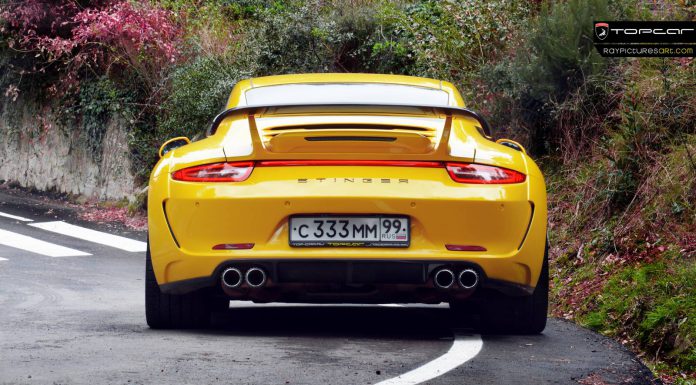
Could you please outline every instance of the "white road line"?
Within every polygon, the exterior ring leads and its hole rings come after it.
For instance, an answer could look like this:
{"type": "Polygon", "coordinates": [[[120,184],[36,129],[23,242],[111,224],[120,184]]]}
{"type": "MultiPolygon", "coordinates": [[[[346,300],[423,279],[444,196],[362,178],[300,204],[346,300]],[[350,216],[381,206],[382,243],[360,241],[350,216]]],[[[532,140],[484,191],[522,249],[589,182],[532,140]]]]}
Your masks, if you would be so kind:
{"type": "Polygon", "coordinates": [[[0,229],[0,244],[11,247],[28,251],[34,253],[52,257],[90,256],[91,254],[51,243],[27,236],[0,229]]]}
{"type": "Polygon", "coordinates": [[[388,303],[384,304],[379,304],[379,306],[388,307],[402,307],[405,305],[399,304],[391,303],[388,303]]]}
{"type": "Polygon", "coordinates": [[[0,257],[0,261],[7,261],[7,259],[5,258],[0,257]]]}
{"type": "Polygon", "coordinates": [[[452,347],[443,355],[417,368],[399,376],[380,382],[375,385],[415,385],[432,379],[442,375],[447,372],[452,370],[473,358],[481,351],[483,344],[480,335],[456,335],[452,347]]]}
{"type": "Polygon", "coordinates": [[[0,216],[25,222],[31,222],[34,220],[14,215],[1,212],[0,211],[0,216]]]}
{"type": "Polygon", "coordinates": [[[52,222],[34,223],[28,225],[72,237],[109,246],[131,252],[142,252],[146,251],[146,243],[139,241],[115,235],[94,230],[74,225],[61,221],[52,222]]]}

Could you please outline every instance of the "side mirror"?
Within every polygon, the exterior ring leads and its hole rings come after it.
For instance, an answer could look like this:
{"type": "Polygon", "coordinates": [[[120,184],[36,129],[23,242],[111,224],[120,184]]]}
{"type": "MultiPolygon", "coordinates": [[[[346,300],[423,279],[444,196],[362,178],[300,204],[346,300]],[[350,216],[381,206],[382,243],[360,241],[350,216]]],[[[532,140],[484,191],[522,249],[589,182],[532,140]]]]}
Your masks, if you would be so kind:
{"type": "Polygon", "coordinates": [[[508,139],[503,139],[505,138],[496,140],[496,143],[509,147],[526,154],[526,151],[524,147],[519,143],[515,141],[508,139]]]}
{"type": "Polygon", "coordinates": [[[190,140],[186,137],[178,137],[167,140],[159,149],[159,154],[160,158],[164,156],[167,153],[177,148],[181,147],[190,143],[190,140]]]}

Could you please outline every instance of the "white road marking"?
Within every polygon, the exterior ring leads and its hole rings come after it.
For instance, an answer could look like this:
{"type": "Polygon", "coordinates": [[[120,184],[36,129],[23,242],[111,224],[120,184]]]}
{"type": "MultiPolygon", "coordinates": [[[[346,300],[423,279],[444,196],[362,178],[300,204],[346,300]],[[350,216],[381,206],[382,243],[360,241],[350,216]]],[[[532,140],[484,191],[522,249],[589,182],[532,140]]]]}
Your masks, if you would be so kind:
{"type": "Polygon", "coordinates": [[[388,307],[402,307],[405,305],[392,303],[388,303],[386,304],[379,304],[379,306],[388,307]]]}
{"type": "Polygon", "coordinates": [[[0,257],[0,261],[7,261],[7,259],[5,258],[0,257]]]}
{"type": "Polygon", "coordinates": [[[52,257],[88,256],[92,254],[58,245],[27,236],[0,229],[0,244],[11,247],[28,251],[34,253],[52,257]]]}
{"type": "Polygon", "coordinates": [[[0,216],[25,222],[31,222],[34,220],[14,215],[1,212],[0,211],[0,216]]]}
{"type": "Polygon", "coordinates": [[[82,227],[74,225],[62,221],[35,223],[28,225],[72,237],[109,246],[131,252],[145,252],[147,247],[145,242],[135,240],[82,227]]]}
{"type": "Polygon", "coordinates": [[[432,379],[440,376],[447,372],[452,370],[473,358],[481,351],[483,344],[480,335],[456,335],[452,346],[445,354],[417,368],[399,376],[380,382],[375,385],[415,385],[432,379]]]}

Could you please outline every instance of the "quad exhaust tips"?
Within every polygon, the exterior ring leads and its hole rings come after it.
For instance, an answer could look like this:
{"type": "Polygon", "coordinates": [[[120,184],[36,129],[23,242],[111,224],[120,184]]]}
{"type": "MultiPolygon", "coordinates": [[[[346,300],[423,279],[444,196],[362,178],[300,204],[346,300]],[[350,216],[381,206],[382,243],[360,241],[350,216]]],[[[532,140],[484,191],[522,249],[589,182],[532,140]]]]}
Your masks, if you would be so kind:
{"type": "Polygon", "coordinates": [[[265,285],[267,280],[267,276],[264,270],[260,268],[253,267],[248,270],[245,275],[246,281],[249,287],[254,288],[259,288],[265,285]]]}
{"type": "Polygon", "coordinates": [[[474,289],[479,283],[479,274],[474,270],[469,268],[462,270],[457,276],[451,269],[443,268],[436,271],[433,277],[433,283],[436,288],[441,289],[448,289],[454,287],[456,282],[460,288],[468,290],[474,289]]]}
{"type": "MultiPolygon", "coordinates": [[[[433,278],[433,285],[438,289],[442,289],[459,288],[467,290],[471,290],[477,287],[480,282],[480,277],[476,270],[469,268],[462,270],[457,273],[449,268],[441,268],[434,273],[433,278]]],[[[267,285],[268,277],[264,269],[257,267],[251,267],[244,273],[239,269],[235,267],[228,267],[221,275],[222,284],[225,288],[234,289],[241,287],[244,282],[249,288],[256,289],[267,285]]]]}
{"type": "Polygon", "coordinates": [[[254,267],[247,270],[245,275],[240,269],[233,267],[229,267],[222,272],[221,279],[223,286],[230,289],[235,289],[241,287],[244,282],[251,288],[259,288],[264,286],[267,281],[267,276],[264,270],[260,268],[254,267]]]}
{"type": "Polygon", "coordinates": [[[475,270],[470,269],[466,269],[461,271],[458,277],[458,282],[461,287],[465,289],[473,289],[478,285],[479,281],[479,277],[475,270]]]}
{"type": "Polygon", "coordinates": [[[222,282],[225,287],[232,288],[236,288],[240,286],[243,282],[243,274],[239,269],[235,268],[227,268],[222,274],[222,282]]]}

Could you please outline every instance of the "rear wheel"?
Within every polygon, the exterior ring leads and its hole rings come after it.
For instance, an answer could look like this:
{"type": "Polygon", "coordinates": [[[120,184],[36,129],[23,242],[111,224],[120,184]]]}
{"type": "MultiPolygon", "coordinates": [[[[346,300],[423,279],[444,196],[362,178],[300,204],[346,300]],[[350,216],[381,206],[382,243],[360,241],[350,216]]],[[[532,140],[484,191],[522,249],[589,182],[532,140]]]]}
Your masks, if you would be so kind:
{"type": "MultiPolygon", "coordinates": [[[[477,309],[480,313],[482,332],[494,333],[539,334],[544,330],[547,322],[549,279],[548,256],[548,244],[545,251],[541,273],[536,287],[532,295],[520,297],[511,297],[495,291],[481,300],[477,309]]],[[[468,306],[464,303],[460,304],[449,304],[458,319],[471,311],[473,304],[468,306]]]]}
{"type": "Polygon", "coordinates": [[[150,328],[157,329],[186,328],[200,328],[205,327],[209,324],[211,312],[211,298],[202,291],[197,291],[190,293],[179,295],[162,293],[156,280],[152,265],[149,247],[149,243],[146,255],[145,284],[145,300],[146,320],[150,328]]]}

